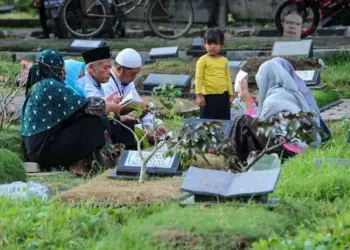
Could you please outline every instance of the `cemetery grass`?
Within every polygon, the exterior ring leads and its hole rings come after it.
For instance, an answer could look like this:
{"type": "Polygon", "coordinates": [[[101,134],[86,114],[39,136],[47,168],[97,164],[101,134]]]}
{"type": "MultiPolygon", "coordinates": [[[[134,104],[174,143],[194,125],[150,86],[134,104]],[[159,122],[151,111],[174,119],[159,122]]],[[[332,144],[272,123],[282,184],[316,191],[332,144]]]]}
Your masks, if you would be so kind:
{"type": "MultiPolygon", "coordinates": [[[[282,167],[281,176],[275,191],[271,196],[280,199],[279,205],[271,211],[260,205],[250,203],[242,207],[237,203],[207,206],[189,206],[182,208],[175,202],[167,202],[145,206],[111,207],[105,206],[93,206],[93,199],[77,206],[55,199],[47,203],[39,201],[24,202],[14,202],[3,199],[0,203],[0,219],[5,230],[0,230],[0,245],[2,249],[17,249],[28,248],[44,249],[50,247],[66,249],[206,249],[300,249],[309,244],[315,247],[325,245],[327,249],[344,249],[350,245],[345,235],[350,224],[349,215],[350,169],[346,167],[331,166],[327,165],[317,169],[313,164],[313,159],[320,157],[332,157],[347,158],[350,153],[350,148],[346,143],[346,138],[342,135],[343,131],[338,125],[332,128],[335,137],[320,149],[310,149],[303,154],[287,161],[282,167]]],[[[63,177],[69,183],[69,177],[63,177]]]]}

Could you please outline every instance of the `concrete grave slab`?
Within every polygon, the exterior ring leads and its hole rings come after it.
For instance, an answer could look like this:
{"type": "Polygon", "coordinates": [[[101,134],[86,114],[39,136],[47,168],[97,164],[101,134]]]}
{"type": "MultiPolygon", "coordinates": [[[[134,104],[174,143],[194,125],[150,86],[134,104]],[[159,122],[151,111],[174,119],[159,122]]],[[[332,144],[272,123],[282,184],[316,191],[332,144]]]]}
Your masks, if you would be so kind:
{"type": "Polygon", "coordinates": [[[320,74],[320,70],[304,70],[300,71],[296,71],[296,74],[305,82],[308,87],[313,86],[321,85],[320,84],[320,78],[321,80],[320,74]]]}
{"type": "Polygon", "coordinates": [[[66,49],[67,54],[68,53],[75,54],[80,54],[86,51],[97,48],[106,46],[107,43],[105,41],[99,40],[85,40],[75,39],[77,40],[73,40],[66,49]]]}
{"type": "Polygon", "coordinates": [[[271,56],[286,56],[307,57],[312,57],[313,55],[313,40],[303,40],[299,41],[276,41],[273,46],[272,52],[271,56]]]}
{"type": "Polygon", "coordinates": [[[234,174],[229,172],[216,170],[204,169],[194,167],[190,167],[186,174],[180,190],[193,194],[201,196],[211,196],[224,198],[243,197],[251,197],[265,195],[273,192],[277,183],[280,173],[280,168],[261,171],[256,171],[234,174]]]}
{"type": "Polygon", "coordinates": [[[166,47],[156,48],[152,48],[149,54],[150,58],[150,60],[164,59],[173,58],[178,58],[179,56],[179,47],[175,46],[171,47],[166,47]]]}
{"type": "MultiPolygon", "coordinates": [[[[182,174],[179,159],[176,154],[172,157],[164,157],[165,151],[159,151],[154,154],[149,162],[148,161],[146,173],[150,175],[155,176],[167,177],[172,176],[178,176],[182,174]]],[[[131,151],[127,150],[123,152],[117,167],[116,171],[107,177],[113,179],[134,179],[138,177],[141,169],[142,162],[138,151],[131,151]]],[[[151,153],[147,151],[143,151],[143,156],[146,157],[151,153]]]]}
{"type": "Polygon", "coordinates": [[[27,173],[39,173],[40,171],[40,167],[38,163],[32,162],[25,162],[24,165],[24,167],[27,173]]]}
{"type": "Polygon", "coordinates": [[[208,122],[218,121],[222,123],[223,125],[223,130],[225,137],[229,137],[231,133],[234,124],[234,120],[219,120],[203,119],[191,118],[187,118],[185,121],[184,125],[182,129],[186,126],[190,125],[190,124],[195,126],[197,125],[205,122],[210,123],[208,122]]]}
{"type": "Polygon", "coordinates": [[[327,164],[333,166],[335,166],[350,167],[350,159],[346,159],[332,158],[318,158],[314,160],[314,165],[317,167],[321,167],[323,165],[327,164]]]}
{"type": "Polygon", "coordinates": [[[150,91],[152,91],[154,87],[158,87],[159,85],[168,84],[172,84],[176,86],[177,88],[181,88],[184,92],[189,92],[189,89],[191,84],[192,76],[190,75],[167,74],[157,74],[153,73],[149,75],[148,75],[144,82],[143,83],[143,90],[150,91]]]}

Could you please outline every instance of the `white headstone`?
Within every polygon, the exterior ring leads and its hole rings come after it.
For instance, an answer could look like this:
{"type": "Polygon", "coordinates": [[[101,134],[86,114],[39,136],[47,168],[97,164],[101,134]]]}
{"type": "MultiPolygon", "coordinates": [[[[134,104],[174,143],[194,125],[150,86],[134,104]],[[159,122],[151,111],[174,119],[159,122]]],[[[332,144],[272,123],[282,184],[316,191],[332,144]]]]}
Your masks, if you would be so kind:
{"type": "Polygon", "coordinates": [[[302,21],[303,21],[300,15],[296,14],[290,14],[285,17],[284,30],[283,38],[287,40],[300,40],[301,36],[302,26],[302,21]]]}
{"type": "MultiPolygon", "coordinates": [[[[165,152],[163,151],[159,151],[154,154],[151,158],[147,165],[147,167],[158,168],[171,168],[175,159],[175,157],[164,157],[165,152]]],[[[141,159],[140,158],[139,152],[135,151],[129,151],[124,165],[126,167],[141,167],[142,163],[141,159]]],[[[152,153],[150,152],[146,151],[142,152],[144,158],[148,157],[148,155],[152,153]]]]}

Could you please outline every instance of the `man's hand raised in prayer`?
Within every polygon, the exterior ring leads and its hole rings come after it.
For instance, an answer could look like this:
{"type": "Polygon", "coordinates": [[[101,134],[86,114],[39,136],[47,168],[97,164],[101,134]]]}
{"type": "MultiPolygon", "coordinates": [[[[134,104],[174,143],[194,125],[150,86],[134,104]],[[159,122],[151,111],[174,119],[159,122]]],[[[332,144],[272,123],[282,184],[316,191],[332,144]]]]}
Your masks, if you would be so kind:
{"type": "Polygon", "coordinates": [[[111,112],[115,112],[113,113],[119,114],[121,110],[121,105],[119,103],[121,102],[122,98],[122,97],[117,98],[113,97],[118,93],[118,91],[114,91],[116,92],[113,92],[104,98],[106,106],[106,113],[109,114],[111,112]]]}

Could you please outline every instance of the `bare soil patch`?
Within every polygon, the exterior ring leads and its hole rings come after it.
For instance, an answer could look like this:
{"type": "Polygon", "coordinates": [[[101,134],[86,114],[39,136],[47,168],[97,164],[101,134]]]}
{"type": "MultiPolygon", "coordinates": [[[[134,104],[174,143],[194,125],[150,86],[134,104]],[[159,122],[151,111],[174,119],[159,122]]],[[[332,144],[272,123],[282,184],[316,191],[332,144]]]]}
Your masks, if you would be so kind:
{"type": "Polygon", "coordinates": [[[87,183],[74,188],[68,191],[62,192],[59,196],[62,200],[70,202],[77,203],[84,201],[91,200],[99,202],[115,203],[119,205],[129,205],[150,204],[160,202],[165,202],[179,198],[181,194],[180,189],[182,178],[179,177],[155,180],[149,180],[142,184],[135,181],[131,181],[111,180],[106,177],[114,170],[109,170],[88,182],[87,183]]]}

